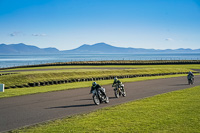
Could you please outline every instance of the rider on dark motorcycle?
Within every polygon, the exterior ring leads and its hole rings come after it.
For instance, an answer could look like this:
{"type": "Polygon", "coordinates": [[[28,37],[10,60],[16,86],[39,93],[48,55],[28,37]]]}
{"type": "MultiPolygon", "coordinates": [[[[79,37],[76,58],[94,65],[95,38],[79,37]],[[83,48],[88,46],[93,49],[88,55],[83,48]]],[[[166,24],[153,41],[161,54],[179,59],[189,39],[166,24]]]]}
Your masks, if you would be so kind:
{"type": "Polygon", "coordinates": [[[105,94],[105,92],[100,85],[95,82],[93,82],[92,85],[90,93],[92,93],[92,91],[96,89],[97,91],[99,89],[104,96],[105,94]]]}
{"type": "Polygon", "coordinates": [[[187,76],[188,80],[194,79],[194,76],[192,72],[190,70],[187,76]]]}

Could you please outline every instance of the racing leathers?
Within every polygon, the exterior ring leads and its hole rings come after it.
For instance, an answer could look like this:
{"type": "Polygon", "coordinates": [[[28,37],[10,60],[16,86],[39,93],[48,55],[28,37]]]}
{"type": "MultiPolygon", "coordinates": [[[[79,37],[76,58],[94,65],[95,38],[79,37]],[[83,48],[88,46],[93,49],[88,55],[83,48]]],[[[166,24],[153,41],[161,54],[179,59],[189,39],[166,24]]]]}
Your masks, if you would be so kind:
{"type": "Polygon", "coordinates": [[[95,84],[97,85],[93,85],[91,88],[90,94],[91,92],[92,94],[92,91],[96,89],[97,91],[99,89],[104,96],[105,94],[105,92],[99,84],[95,84]]]}
{"type": "Polygon", "coordinates": [[[187,79],[189,80],[193,79],[191,80],[194,80],[194,76],[192,72],[190,71],[187,76],[187,79]]]}
{"type": "Polygon", "coordinates": [[[122,84],[123,83],[119,81],[121,80],[116,79],[118,80],[114,80],[112,87],[121,88],[122,88],[123,93],[124,92],[124,88],[122,84]]]}

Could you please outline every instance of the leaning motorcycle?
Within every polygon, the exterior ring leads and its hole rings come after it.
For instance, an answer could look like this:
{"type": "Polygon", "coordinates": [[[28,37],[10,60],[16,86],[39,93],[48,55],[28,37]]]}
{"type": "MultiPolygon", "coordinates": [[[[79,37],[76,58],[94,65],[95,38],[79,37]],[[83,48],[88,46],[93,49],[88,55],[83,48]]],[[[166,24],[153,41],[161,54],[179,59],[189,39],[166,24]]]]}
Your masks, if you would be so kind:
{"type": "Polygon", "coordinates": [[[105,103],[109,103],[109,99],[106,95],[105,90],[106,89],[102,87],[98,89],[96,89],[92,91],[93,94],[92,98],[93,96],[93,100],[96,105],[100,105],[98,104],[105,102],[105,103]],[[104,94],[101,92],[102,90],[104,93],[104,94]]]}
{"type": "Polygon", "coordinates": [[[187,76],[188,80],[188,84],[190,85],[194,84],[194,77],[189,75],[187,76]]]}
{"type": "Polygon", "coordinates": [[[122,85],[116,85],[114,89],[114,93],[116,98],[120,98],[118,97],[121,96],[125,97],[126,95],[125,89],[124,88],[124,84],[120,84],[122,85]]]}

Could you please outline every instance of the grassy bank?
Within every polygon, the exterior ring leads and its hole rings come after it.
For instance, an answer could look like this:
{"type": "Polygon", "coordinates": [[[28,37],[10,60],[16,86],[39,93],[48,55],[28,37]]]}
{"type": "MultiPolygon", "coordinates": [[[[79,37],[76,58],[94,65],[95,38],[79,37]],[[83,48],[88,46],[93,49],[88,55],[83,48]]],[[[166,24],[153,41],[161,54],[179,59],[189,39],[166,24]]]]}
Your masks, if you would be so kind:
{"type": "Polygon", "coordinates": [[[5,85],[6,87],[15,86],[28,85],[26,84],[36,82],[53,81],[62,80],[79,79],[96,78],[100,77],[119,76],[132,75],[149,74],[153,74],[172,73],[187,72],[191,70],[187,68],[170,68],[164,67],[162,68],[150,68],[130,69],[120,69],[116,70],[106,69],[87,69],[89,70],[81,69],[77,70],[73,69],[67,70],[60,70],[54,71],[56,70],[48,71],[44,71],[24,72],[20,72],[16,74],[1,76],[0,77],[0,83],[6,84],[5,85]]]}
{"type": "MultiPolygon", "coordinates": [[[[54,91],[58,91],[70,89],[81,88],[86,87],[90,87],[92,82],[93,81],[89,81],[87,82],[79,82],[64,84],[55,85],[47,86],[33,87],[35,88],[29,87],[25,88],[11,89],[6,89],[5,92],[0,93],[0,98],[4,98],[9,97],[18,96],[32,94],[48,92],[54,91]]],[[[180,74],[182,75],[170,75],[162,76],[144,77],[130,78],[124,79],[120,79],[120,81],[125,82],[132,82],[148,80],[158,79],[165,78],[176,77],[183,76],[187,76],[184,74],[180,74]]],[[[113,80],[102,80],[97,82],[100,84],[103,85],[113,84],[113,80]]]]}
{"type": "MultiPolygon", "coordinates": [[[[75,88],[85,87],[89,87],[92,81],[88,82],[84,82],[78,83],[70,83],[59,85],[46,86],[42,87],[26,88],[28,87],[22,88],[14,88],[16,86],[29,86],[26,84],[35,82],[36,83],[40,82],[53,81],[65,80],[78,79],[85,79],[102,77],[115,76],[131,75],[154,74],[168,73],[187,72],[192,70],[190,69],[199,69],[200,65],[196,64],[190,65],[192,64],[187,64],[189,65],[106,65],[100,66],[96,65],[86,66],[83,65],[79,66],[59,66],[37,67],[21,68],[11,69],[14,70],[35,70],[33,71],[26,71],[14,72],[17,74],[6,75],[0,76],[0,83],[4,83],[6,87],[10,87],[14,86],[12,90],[12,88],[8,89],[6,89],[4,93],[0,93],[0,97],[6,97],[24,95],[29,94],[46,92],[53,91],[70,89],[75,88]]],[[[158,78],[156,77],[145,77],[143,78],[138,78],[122,79],[126,82],[130,82],[137,81],[137,79],[145,79],[143,80],[158,78]]],[[[104,84],[108,84],[112,82],[112,80],[107,80],[105,81],[101,81],[103,85],[104,84]]],[[[159,76],[159,78],[171,77],[175,77],[173,76],[159,76]]],[[[1,73],[5,73],[6,70],[0,72],[1,73]]],[[[179,76],[181,75],[176,75],[179,76]]]]}
{"type": "Polygon", "coordinates": [[[88,114],[78,115],[67,118],[61,119],[44,124],[40,124],[36,126],[24,128],[24,129],[12,131],[13,132],[22,132],[35,133],[40,132],[44,133],[57,132],[67,133],[68,132],[136,132],[134,133],[154,132],[185,133],[185,132],[189,133],[200,132],[200,109],[200,97],[199,99],[200,91],[200,86],[191,88],[177,91],[176,91],[155,96],[143,99],[112,107],[108,107],[88,114]]]}

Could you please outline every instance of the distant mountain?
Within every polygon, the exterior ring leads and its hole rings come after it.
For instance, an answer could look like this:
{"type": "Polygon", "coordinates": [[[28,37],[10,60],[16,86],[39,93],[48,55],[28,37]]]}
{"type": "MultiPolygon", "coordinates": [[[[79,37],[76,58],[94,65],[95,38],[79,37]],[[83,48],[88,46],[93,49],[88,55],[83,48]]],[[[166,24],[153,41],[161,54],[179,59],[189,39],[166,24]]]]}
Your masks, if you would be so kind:
{"type": "Polygon", "coordinates": [[[66,50],[62,52],[69,53],[109,53],[107,54],[112,53],[129,53],[140,52],[144,52],[148,51],[152,52],[156,51],[154,49],[150,49],[146,50],[148,49],[134,48],[128,48],[118,47],[112,46],[108,44],[104,43],[96,43],[98,44],[90,45],[85,44],[75,49],[70,50],[66,50]]]}
{"type": "Polygon", "coordinates": [[[112,53],[119,54],[127,54],[150,53],[200,53],[200,49],[193,50],[191,49],[184,49],[182,48],[173,50],[171,49],[160,50],[152,49],[134,48],[127,48],[111,46],[111,45],[104,43],[97,43],[93,45],[89,45],[85,44],[77,48],[70,50],[59,51],[58,49],[54,48],[39,48],[35,46],[28,45],[21,43],[17,44],[12,44],[8,45],[4,44],[0,44],[0,52],[1,56],[3,54],[114,54],[112,53]]]}
{"type": "Polygon", "coordinates": [[[123,54],[128,53],[126,54],[135,53],[200,53],[200,49],[193,50],[191,49],[184,49],[182,48],[173,50],[171,49],[161,50],[151,49],[135,48],[127,48],[111,46],[111,45],[104,43],[96,43],[98,44],[90,45],[85,44],[77,48],[70,50],[66,50],[61,52],[68,53],[83,53],[81,54],[88,53],[92,53],[90,54],[99,53],[97,54],[104,53],[108,53],[106,54],[114,53],[123,54]]]}
{"type": "Polygon", "coordinates": [[[4,44],[0,44],[0,54],[41,54],[56,53],[60,53],[60,51],[58,49],[54,48],[46,48],[42,49],[35,46],[28,45],[21,43],[17,44],[12,44],[8,45],[4,44]]]}

